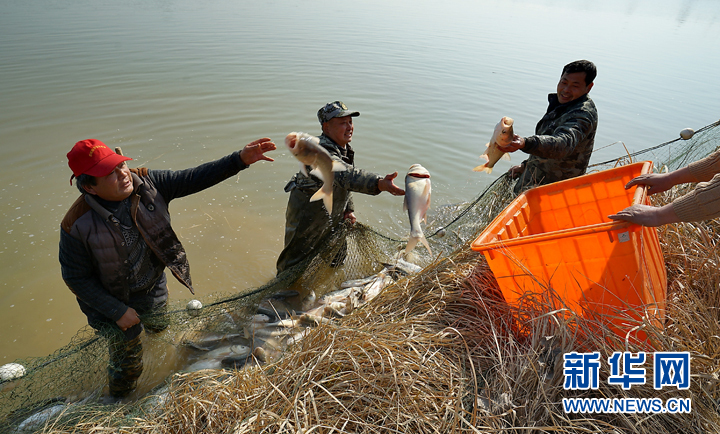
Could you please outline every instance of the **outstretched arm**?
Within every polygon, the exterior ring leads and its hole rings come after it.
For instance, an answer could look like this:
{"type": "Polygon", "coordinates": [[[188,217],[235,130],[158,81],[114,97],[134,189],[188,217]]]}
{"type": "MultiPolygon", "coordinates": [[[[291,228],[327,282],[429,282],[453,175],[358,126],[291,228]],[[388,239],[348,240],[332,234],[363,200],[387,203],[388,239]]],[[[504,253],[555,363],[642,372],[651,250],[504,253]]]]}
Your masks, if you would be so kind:
{"type": "Polygon", "coordinates": [[[264,155],[265,153],[276,149],[276,145],[272,142],[270,138],[261,138],[250,143],[244,147],[240,153],[240,157],[243,163],[248,166],[260,160],[270,161],[274,161],[273,159],[264,155]]]}
{"type": "Polygon", "coordinates": [[[395,196],[400,196],[405,194],[405,191],[397,186],[394,182],[394,179],[398,176],[398,172],[394,172],[393,174],[389,174],[384,177],[378,181],[378,187],[381,192],[386,191],[395,196]]]}

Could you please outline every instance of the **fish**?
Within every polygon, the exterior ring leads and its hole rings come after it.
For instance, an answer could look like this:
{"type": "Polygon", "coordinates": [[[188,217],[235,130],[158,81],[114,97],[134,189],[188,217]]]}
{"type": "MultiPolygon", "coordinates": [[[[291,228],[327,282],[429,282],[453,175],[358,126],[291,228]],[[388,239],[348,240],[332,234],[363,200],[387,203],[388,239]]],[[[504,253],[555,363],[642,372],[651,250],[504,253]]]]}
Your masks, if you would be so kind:
{"type": "Polygon", "coordinates": [[[231,346],[222,347],[209,352],[203,355],[204,356],[185,369],[188,372],[193,372],[206,369],[221,369],[224,365],[223,360],[230,358],[234,360],[245,358],[250,355],[252,350],[250,347],[243,345],[229,345],[231,346]]]}
{"type": "Polygon", "coordinates": [[[309,309],[316,304],[317,298],[316,294],[315,294],[314,290],[310,290],[308,294],[304,297],[301,303],[301,310],[307,310],[309,309]]]}
{"type": "Polygon", "coordinates": [[[219,370],[223,368],[221,360],[211,359],[202,359],[192,364],[183,370],[187,372],[193,372],[210,369],[215,370],[219,370]]]}
{"type": "Polygon", "coordinates": [[[324,311],[323,316],[331,318],[335,317],[340,318],[345,317],[343,316],[347,315],[340,310],[345,310],[346,304],[344,303],[336,302],[329,305],[324,305],[324,311]],[[339,309],[336,308],[341,308],[339,309]]]}
{"type": "Polygon", "coordinates": [[[423,268],[419,266],[410,262],[408,262],[399,257],[398,258],[393,259],[394,263],[389,263],[381,262],[381,263],[394,279],[398,280],[403,277],[413,275],[419,273],[423,268]]]}
{"type": "Polygon", "coordinates": [[[375,279],[376,274],[368,277],[359,279],[349,280],[341,283],[340,289],[341,288],[351,288],[363,286],[375,279]]]}
{"type": "Polygon", "coordinates": [[[236,355],[232,355],[222,359],[221,364],[223,367],[238,370],[245,366],[248,362],[252,356],[251,352],[246,354],[236,355]]]}
{"type": "Polygon", "coordinates": [[[272,323],[268,323],[265,328],[293,328],[298,326],[298,322],[297,320],[292,318],[287,318],[289,319],[279,320],[278,322],[272,323]]]}
{"type": "Polygon", "coordinates": [[[241,345],[231,345],[226,347],[222,347],[212,351],[208,352],[202,359],[220,359],[232,356],[245,355],[249,354],[251,352],[251,348],[245,345],[241,345]]]}
{"type": "Polygon", "coordinates": [[[224,334],[218,333],[209,333],[205,335],[188,337],[181,340],[180,345],[199,351],[210,351],[220,346],[221,344],[229,342],[235,342],[242,339],[242,335],[235,333],[228,333],[224,334]]]}
{"type": "MultiPolygon", "coordinates": [[[[355,289],[360,288],[360,286],[355,286],[347,288],[341,287],[341,289],[332,292],[325,295],[321,297],[320,302],[324,304],[328,304],[335,301],[339,301],[343,300],[349,296],[355,289]]],[[[366,284],[369,283],[373,280],[371,279],[366,282],[366,284]]]]}
{"type": "Polygon", "coordinates": [[[324,317],[306,313],[300,316],[299,320],[301,325],[303,325],[311,327],[315,327],[321,324],[329,324],[330,320],[324,317]]]}
{"type": "Polygon", "coordinates": [[[486,145],[487,149],[480,157],[488,161],[484,164],[476,167],[472,170],[478,172],[483,171],[489,174],[492,173],[492,169],[498,160],[504,158],[509,160],[510,156],[506,153],[500,150],[497,146],[506,146],[513,140],[514,134],[513,129],[514,119],[507,117],[503,117],[495,127],[491,139],[486,145]]]}
{"type": "Polygon", "coordinates": [[[427,223],[426,214],[430,206],[431,192],[430,174],[424,167],[419,164],[413,164],[409,169],[405,179],[405,192],[403,209],[408,212],[410,223],[410,235],[405,252],[406,256],[413,249],[418,242],[421,242],[432,256],[431,250],[420,225],[421,220],[427,223]]]}
{"type": "Polygon", "coordinates": [[[270,323],[270,319],[271,319],[269,315],[259,313],[254,315],[251,318],[251,322],[256,323],[270,323]]]}
{"type": "Polygon", "coordinates": [[[305,329],[288,338],[286,342],[288,346],[299,343],[302,339],[308,335],[309,329],[305,329]]]}
{"type": "Polygon", "coordinates": [[[46,408],[32,415],[19,424],[15,432],[35,432],[45,426],[49,420],[54,419],[62,412],[70,406],[63,404],[59,404],[48,408],[46,408]]]}
{"type": "Polygon", "coordinates": [[[332,159],[328,151],[319,145],[319,138],[306,133],[298,132],[292,132],[286,136],[285,141],[286,145],[294,156],[301,162],[301,172],[307,176],[306,166],[310,166],[312,169],[310,173],[315,176],[321,179],[323,183],[322,187],[310,198],[310,202],[316,201],[322,199],[325,207],[329,214],[332,214],[333,194],[334,172],[345,170],[345,166],[340,162],[332,159]]]}
{"type": "Polygon", "coordinates": [[[392,277],[385,273],[379,273],[375,281],[368,285],[364,288],[364,292],[362,296],[362,301],[367,302],[371,300],[377,296],[385,287],[394,282],[392,277]]]}
{"type": "Polygon", "coordinates": [[[299,292],[296,290],[283,290],[285,291],[280,291],[274,294],[269,297],[270,299],[279,300],[283,300],[289,298],[294,297],[299,295],[299,292]]]}

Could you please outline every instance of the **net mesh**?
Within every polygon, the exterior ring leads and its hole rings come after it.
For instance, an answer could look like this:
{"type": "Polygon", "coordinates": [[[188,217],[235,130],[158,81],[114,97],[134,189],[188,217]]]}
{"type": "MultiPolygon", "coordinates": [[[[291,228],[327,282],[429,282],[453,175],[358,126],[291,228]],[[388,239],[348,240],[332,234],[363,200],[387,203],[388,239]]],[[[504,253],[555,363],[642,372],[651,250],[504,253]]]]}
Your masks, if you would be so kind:
{"type": "MultiPolygon", "coordinates": [[[[313,294],[317,297],[337,289],[342,282],[372,275],[394,260],[407,242],[397,236],[357,223],[337,230],[323,243],[324,249],[315,257],[286,271],[261,287],[249,288],[235,296],[202,300],[204,306],[198,310],[188,310],[183,301],[172,301],[166,313],[142,319],[147,323],[160,322],[169,326],[160,333],[144,334],[145,366],[136,390],[130,398],[139,413],[143,410],[141,397],[162,386],[174,372],[185,370],[193,360],[189,342],[196,344],[211,335],[223,340],[237,335],[248,339],[248,324],[267,300],[273,300],[270,310],[301,311],[313,294]]],[[[108,337],[86,326],[76,334],[68,345],[45,357],[15,360],[25,368],[25,375],[20,378],[0,381],[0,432],[32,430],[27,418],[44,412],[50,414],[63,403],[77,403],[75,414],[96,410],[107,386],[108,337]]],[[[479,234],[514,198],[512,191],[513,182],[504,174],[470,202],[432,207],[430,223],[425,230],[434,256],[419,247],[413,251],[411,261],[423,267],[440,258],[448,257],[479,234]]],[[[676,170],[711,153],[720,143],[719,121],[699,129],[690,140],[675,139],[647,149],[589,166],[589,172],[603,170],[636,161],[650,160],[655,162],[655,171],[676,170]]],[[[133,412],[125,412],[123,417],[131,417],[133,412]]],[[[72,415],[67,423],[72,424],[72,415]]]]}

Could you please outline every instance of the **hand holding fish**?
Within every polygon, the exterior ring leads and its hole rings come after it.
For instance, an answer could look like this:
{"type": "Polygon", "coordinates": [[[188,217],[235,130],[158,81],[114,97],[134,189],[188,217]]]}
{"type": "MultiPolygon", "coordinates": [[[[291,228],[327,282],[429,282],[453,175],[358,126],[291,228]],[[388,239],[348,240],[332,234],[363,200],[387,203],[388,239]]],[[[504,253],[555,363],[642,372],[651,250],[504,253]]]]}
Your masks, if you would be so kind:
{"type": "Polygon", "coordinates": [[[398,172],[394,172],[393,174],[388,174],[382,179],[378,180],[378,188],[381,192],[386,191],[395,196],[405,195],[405,191],[397,186],[393,181],[398,175],[398,172]]]}
{"type": "Polygon", "coordinates": [[[494,166],[500,158],[511,159],[506,153],[511,151],[506,151],[502,148],[510,146],[511,141],[516,137],[513,132],[514,119],[507,117],[503,117],[496,125],[490,140],[486,145],[485,153],[480,156],[486,160],[485,164],[475,167],[472,171],[491,173],[494,166]]]}
{"type": "Polygon", "coordinates": [[[525,143],[525,139],[518,135],[513,135],[513,140],[508,143],[504,145],[498,142],[498,147],[502,152],[511,153],[524,148],[525,143]]]}
{"type": "Polygon", "coordinates": [[[246,165],[250,165],[260,160],[270,161],[274,161],[273,159],[264,155],[265,152],[271,151],[276,149],[276,145],[270,140],[272,139],[265,137],[267,138],[261,138],[250,143],[244,147],[240,153],[240,158],[246,165]]]}

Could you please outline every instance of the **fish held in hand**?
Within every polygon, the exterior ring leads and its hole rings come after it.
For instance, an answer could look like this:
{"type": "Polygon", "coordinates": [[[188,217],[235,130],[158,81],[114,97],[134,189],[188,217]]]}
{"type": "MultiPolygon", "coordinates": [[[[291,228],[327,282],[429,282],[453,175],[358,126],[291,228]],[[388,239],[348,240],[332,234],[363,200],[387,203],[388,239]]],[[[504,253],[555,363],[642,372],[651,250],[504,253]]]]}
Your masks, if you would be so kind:
{"type": "Polygon", "coordinates": [[[316,201],[322,199],[325,207],[329,214],[332,214],[333,194],[334,172],[346,170],[343,164],[337,161],[333,160],[328,151],[319,144],[319,138],[306,133],[298,132],[292,132],[286,136],[285,141],[286,145],[294,156],[301,162],[301,172],[307,176],[306,165],[311,167],[311,174],[321,179],[323,183],[322,187],[310,198],[310,202],[316,201]]]}
{"type": "Polygon", "coordinates": [[[498,148],[498,146],[507,146],[512,141],[514,136],[513,127],[514,119],[507,117],[503,117],[498,123],[495,128],[489,143],[486,144],[487,150],[480,156],[488,161],[484,164],[476,167],[472,170],[478,172],[483,171],[489,174],[492,173],[492,169],[497,162],[502,158],[510,159],[509,155],[498,148]]]}
{"type": "Polygon", "coordinates": [[[426,214],[430,206],[431,190],[430,174],[424,167],[419,164],[414,164],[409,169],[405,179],[405,189],[404,204],[403,208],[408,212],[410,223],[410,235],[405,252],[407,254],[420,242],[424,245],[430,254],[432,254],[430,247],[424,235],[420,222],[423,221],[427,224],[426,214]]]}

